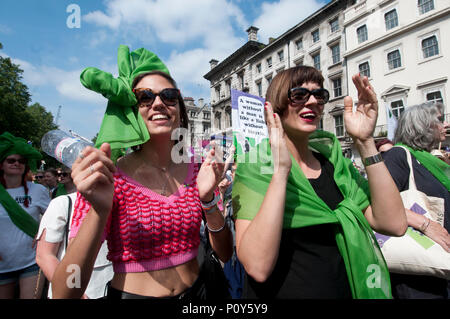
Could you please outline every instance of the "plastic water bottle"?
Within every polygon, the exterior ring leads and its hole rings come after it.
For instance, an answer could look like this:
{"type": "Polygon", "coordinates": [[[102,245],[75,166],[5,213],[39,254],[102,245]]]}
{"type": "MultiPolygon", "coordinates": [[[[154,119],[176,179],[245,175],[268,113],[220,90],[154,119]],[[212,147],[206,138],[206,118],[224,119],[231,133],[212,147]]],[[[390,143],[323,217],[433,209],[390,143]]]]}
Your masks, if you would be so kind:
{"type": "Polygon", "coordinates": [[[42,137],[41,142],[41,147],[43,151],[65,165],[66,166],[71,168],[73,164],[77,157],[83,149],[87,146],[93,146],[92,142],[65,132],[61,130],[53,130],[48,132],[42,137]]]}

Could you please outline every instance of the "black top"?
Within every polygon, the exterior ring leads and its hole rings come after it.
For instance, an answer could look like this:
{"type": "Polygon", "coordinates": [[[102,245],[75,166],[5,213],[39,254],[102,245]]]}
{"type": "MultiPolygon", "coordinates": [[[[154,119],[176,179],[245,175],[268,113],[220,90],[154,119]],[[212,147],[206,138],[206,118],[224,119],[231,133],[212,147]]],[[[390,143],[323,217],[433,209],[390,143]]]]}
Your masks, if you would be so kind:
{"type": "MultiPolygon", "coordinates": [[[[351,298],[351,292],[343,259],[339,252],[335,238],[336,227],[341,227],[334,224],[324,224],[314,226],[292,229],[283,229],[278,259],[273,272],[264,283],[258,283],[247,275],[244,285],[243,298],[275,298],[290,299],[311,298],[315,299],[324,298],[334,299],[341,298],[351,298]]],[[[321,175],[316,179],[308,179],[319,197],[333,210],[344,199],[333,178],[334,166],[320,154],[313,153],[321,164],[321,175]]]]}
{"type": "MultiPolygon", "coordinates": [[[[394,298],[409,299],[448,298],[448,291],[447,289],[448,281],[437,277],[413,275],[397,274],[391,273],[391,281],[392,291],[394,298]]],[[[444,186],[423,166],[419,163],[415,157],[411,153],[413,172],[417,189],[425,194],[430,196],[443,198],[445,207],[444,218],[444,228],[450,232],[450,194],[444,186]]],[[[384,161],[397,187],[400,192],[409,189],[409,179],[410,169],[408,164],[405,150],[403,148],[395,147],[383,154],[384,161]]]]}

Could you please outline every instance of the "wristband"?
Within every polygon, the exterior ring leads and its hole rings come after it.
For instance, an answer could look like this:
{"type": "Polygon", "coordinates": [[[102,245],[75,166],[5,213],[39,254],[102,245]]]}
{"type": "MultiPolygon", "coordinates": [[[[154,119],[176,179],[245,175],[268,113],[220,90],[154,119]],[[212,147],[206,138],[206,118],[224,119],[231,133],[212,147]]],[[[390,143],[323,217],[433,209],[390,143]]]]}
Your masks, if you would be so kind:
{"type": "Polygon", "coordinates": [[[383,161],[383,159],[380,153],[378,153],[376,154],[363,159],[362,161],[365,167],[378,163],[383,161]]]}
{"type": "Polygon", "coordinates": [[[203,208],[204,212],[208,215],[213,213],[217,211],[219,211],[218,206],[216,205],[213,206],[208,208],[203,208]]]}
{"type": "Polygon", "coordinates": [[[205,202],[201,201],[201,205],[203,209],[206,209],[216,205],[220,199],[220,196],[218,194],[214,194],[214,196],[213,200],[209,202],[205,202]]]}
{"type": "Polygon", "coordinates": [[[221,231],[225,228],[226,224],[226,222],[224,218],[224,223],[221,227],[217,229],[213,229],[209,228],[208,223],[206,223],[206,228],[207,228],[209,232],[213,233],[217,233],[221,231]]]}

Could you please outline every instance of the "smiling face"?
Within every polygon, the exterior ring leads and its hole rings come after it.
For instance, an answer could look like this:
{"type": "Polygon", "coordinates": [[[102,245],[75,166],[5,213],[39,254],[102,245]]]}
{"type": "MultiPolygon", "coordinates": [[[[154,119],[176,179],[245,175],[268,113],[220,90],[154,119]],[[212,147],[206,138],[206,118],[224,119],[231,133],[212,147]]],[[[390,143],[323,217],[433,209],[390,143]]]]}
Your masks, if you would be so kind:
{"type": "MultiPolygon", "coordinates": [[[[315,96],[311,94],[306,102],[299,104],[294,103],[290,100],[288,100],[288,107],[282,115],[281,119],[284,129],[288,135],[292,136],[300,134],[311,134],[316,130],[320,122],[321,117],[324,108],[324,104],[319,104],[315,96]]],[[[319,84],[312,82],[308,82],[298,86],[311,91],[321,88],[319,84]]]]}
{"type": "MultiPolygon", "coordinates": [[[[169,106],[164,103],[158,94],[151,105],[138,105],[139,111],[140,114],[146,123],[150,135],[170,134],[174,129],[180,126],[180,109],[178,101],[174,106],[169,106]]],[[[148,75],[141,79],[135,86],[136,89],[147,88],[156,94],[160,93],[163,90],[169,88],[175,88],[167,79],[160,75],[148,75]]]]}
{"type": "Polygon", "coordinates": [[[12,155],[7,156],[3,161],[0,166],[0,169],[3,170],[4,175],[17,175],[21,176],[25,172],[26,162],[25,158],[20,155],[16,154],[12,154],[12,155]]]}

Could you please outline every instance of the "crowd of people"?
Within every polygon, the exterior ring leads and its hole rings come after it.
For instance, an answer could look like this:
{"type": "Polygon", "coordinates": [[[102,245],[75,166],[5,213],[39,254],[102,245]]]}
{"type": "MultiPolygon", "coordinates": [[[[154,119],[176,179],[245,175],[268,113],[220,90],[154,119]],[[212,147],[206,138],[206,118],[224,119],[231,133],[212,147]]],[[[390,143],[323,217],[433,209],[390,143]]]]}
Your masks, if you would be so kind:
{"type": "Polygon", "coordinates": [[[449,298],[448,279],[391,272],[373,232],[393,237],[402,237],[410,226],[434,241],[450,254],[450,225],[449,164],[430,153],[446,139],[442,103],[431,103],[407,107],[400,117],[394,140],[375,141],[373,134],[378,116],[378,100],[374,89],[367,78],[356,74],[352,79],[358,93],[356,104],[350,96],[344,99],[344,125],[364,164],[364,177],[343,153],[338,139],[331,133],[317,129],[329,98],[321,72],[310,66],[299,66],[281,71],[272,80],[266,94],[265,115],[269,138],[248,153],[243,161],[234,161],[234,148],[224,163],[214,143],[200,164],[191,157],[188,161],[174,161],[173,148],[180,141],[172,139],[174,131],[188,126],[186,109],[180,90],[164,64],[154,53],[141,49],[131,52],[125,45],[118,50],[119,78],[97,69],[88,67],[81,75],[81,82],[87,88],[108,97],[108,104],[95,147],[85,147],[72,166],[38,171],[33,164],[42,157],[39,152],[20,138],[4,133],[0,137],[0,298],[43,298],[170,299],[193,300],[210,299],[217,295],[214,291],[226,287],[229,298],[299,299],[404,298],[449,298]],[[444,201],[443,225],[404,207],[400,193],[409,188],[407,151],[415,158],[412,167],[418,190],[444,201]],[[213,258],[225,275],[226,283],[211,275],[213,258]],[[372,266],[377,268],[376,284],[368,284],[372,266]],[[75,271],[78,275],[76,285],[68,285],[75,271]]]}

